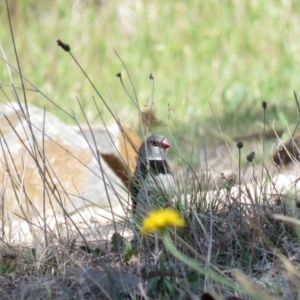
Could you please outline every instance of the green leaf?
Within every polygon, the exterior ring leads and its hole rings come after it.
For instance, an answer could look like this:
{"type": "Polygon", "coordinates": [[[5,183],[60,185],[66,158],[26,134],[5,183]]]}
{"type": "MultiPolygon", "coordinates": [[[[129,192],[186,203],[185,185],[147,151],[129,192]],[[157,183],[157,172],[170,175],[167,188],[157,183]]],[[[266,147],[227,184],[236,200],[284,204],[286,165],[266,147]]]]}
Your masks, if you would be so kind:
{"type": "Polygon", "coordinates": [[[125,243],[124,239],[119,233],[115,232],[112,236],[111,241],[112,246],[112,250],[113,252],[117,252],[121,250],[121,249],[124,245],[125,243]]]}

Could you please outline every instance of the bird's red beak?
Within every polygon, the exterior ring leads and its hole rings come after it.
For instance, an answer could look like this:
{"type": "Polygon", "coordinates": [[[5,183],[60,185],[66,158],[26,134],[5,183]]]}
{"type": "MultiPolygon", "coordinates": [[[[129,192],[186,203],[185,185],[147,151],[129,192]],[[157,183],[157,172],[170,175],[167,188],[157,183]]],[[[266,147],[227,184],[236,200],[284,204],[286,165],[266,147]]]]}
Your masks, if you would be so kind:
{"type": "Polygon", "coordinates": [[[165,149],[169,148],[171,146],[165,138],[161,143],[162,147],[165,149]]]}

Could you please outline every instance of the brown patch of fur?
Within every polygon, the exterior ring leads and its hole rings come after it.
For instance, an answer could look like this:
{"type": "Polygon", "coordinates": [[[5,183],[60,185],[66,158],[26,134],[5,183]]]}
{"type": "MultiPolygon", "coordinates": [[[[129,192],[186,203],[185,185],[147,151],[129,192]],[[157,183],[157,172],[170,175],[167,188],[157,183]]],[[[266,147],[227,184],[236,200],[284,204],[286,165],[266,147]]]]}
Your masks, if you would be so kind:
{"type": "Polygon", "coordinates": [[[273,161],[278,165],[282,165],[280,164],[286,165],[292,162],[298,160],[299,162],[300,150],[299,152],[300,146],[300,134],[296,134],[294,137],[280,146],[279,150],[275,152],[273,156],[273,161]]]}
{"type": "Polygon", "coordinates": [[[134,172],[136,165],[137,148],[141,145],[141,141],[137,134],[132,130],[128,128],[123,127],[123,136],[120,132],[117,142],[118,151],[120,156],[112,154],[108,154],[104,153],[101,155],[109,166],[116,174],[122,181],[127,188],[130,181],[131,174],[134,172]]]}

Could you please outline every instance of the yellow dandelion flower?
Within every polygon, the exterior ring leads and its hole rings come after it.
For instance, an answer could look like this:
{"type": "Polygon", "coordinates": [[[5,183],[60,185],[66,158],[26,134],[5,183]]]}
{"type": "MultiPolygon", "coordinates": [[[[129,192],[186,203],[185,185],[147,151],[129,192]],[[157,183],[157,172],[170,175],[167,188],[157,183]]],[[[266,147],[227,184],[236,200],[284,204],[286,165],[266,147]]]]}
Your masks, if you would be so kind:
{"type": "Polygon", "coordinates": [[[152,212],[143,220],[141,232],[145,234],[149,232],[150,231],[159,231],[165,227],[170,226],[177,226],[181,227],[185,225],[185,223],[178,212],[172,209],[168,208],[164,209],[158,209],[152,212]]]}

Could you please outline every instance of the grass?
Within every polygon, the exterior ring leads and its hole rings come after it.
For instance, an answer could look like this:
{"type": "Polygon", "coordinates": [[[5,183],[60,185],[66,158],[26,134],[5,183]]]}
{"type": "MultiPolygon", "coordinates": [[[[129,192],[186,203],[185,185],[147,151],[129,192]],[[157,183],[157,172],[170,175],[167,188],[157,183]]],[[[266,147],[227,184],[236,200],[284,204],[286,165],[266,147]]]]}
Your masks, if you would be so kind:
{"type": "MultiPolygon", "coordinates": [[[[297,116],[293,110],[293,92],[298,86],[299,61],[297,41],[300,8],[293,2],[279,2],[275,1],[240,3],[228,1],[219,1],[202,2],[194,0],[188,3],[174,1],[163,3],[159,1],[132,3],[128,1],[97,1],[74,2],[71,6],[63,1],[46,2],[41,0],[38,5],[29,0],[18,3],[12,18],[18,52],[24,75],[64,109],[70,112],[75,111],[80,117],[80,110],[76,103],[77,96],[86,110],[90,122],[95,123],[100,122],[99,115],[93,110],[92,99],[95,95],[72,61],[55,46],[57,37],[71,45],[73,52],[93,80],[106,100],[111,97],[121,119],[130,125],[138,127],[137,116],[134,112],[134,104],[128,99],[115,75],[121,70],[124,82],[129,83],[123,67],[113,50],[114,48],[125,62],[133,80],[141,108],[151,104],[152,84],[148,77],[152,72],[155,79],[154,108],[160,119],[172,129],[178,140],[183,139],[187,131],[197,138],[208,130],[216,138],[218,131],[208,103],[211,104],[224,131],[231,136],[259,130],[262,123],[259,117],[261,100],[266,100],[270,106],[269,119],[281,128],[296,121],[297,116]]],[[[5,6],[5,2],[1,2],[0,16],[5,26],[0,35],[1,43],[10,62],[14,63],[14,55],[12,50],[5,6]]],[[[30,102],[41,107],[47,104],[39,94],[32,92],[29,98],[30,102]]],[[[59,110],[48,105],[47,109],[69,122],[59,110]]],[[[7,74],[4,67],[0,69],[0,82],[7,82],[7,74]]],[[[108,122],[112,119],[105,109],[101,108],[102,117],[108,122]]],[[[21,83],[14,76],[16,86],[21,83]]],[[[159,130],[166,131],[163,125],[159,130]]]]}
{"type": "MultiPolygon", "coordinates": [[[[38,227],[41,237],[32,232],[33,246],[9,243],[9,237],[2,228],[0,252],[1,293],[6,292],[5,300],[13,297],[11,291],[41,299],[98,297],[112,293],[107,299],[121,299],[123,286],[118,286],[120,275],[122,285],[127,279],[141,283],[139,291],[150,299],[180,299],[197,297],[205,291],[224,296],[236,295],[245,299],[298,299],[300,275],[298,271],[299,223],[296,219],[296,190],[280,191],[276,185],[268,159],[269,145],[263,137],[255,159],[244,159],[253,150],[246,147],[226,148],[227,155],[236,156],[237,163],[231,170],[238,173],[237,180],[232,180],[224,174],[222,185],[217,184],[214,174],[220,172],[221,167],[208,165],[206,135],[219,136],[227,142],[236,134],[251,133],[269,126],[268,120],[276,119],[280,127],[294,128],[297,118],[295,101],[292,97],[297,81],[298,59],[294,35],[297,31],[298,7],[292,3],[275,4],[275,2],[242,4],[229,2],[186,3],[140,2],[135,4],[87,1],[83,4],[75,1],[71,8],[63,2],[45,2],[23,1],[15,12],[11,14],[22,74],[39,87],[33,91],[26,91],[26,98],[22,100],[23,94],[12,95],[9,77],[7,69],[0,73],[3,91],[10,91],[0,100],[29,102],[46,108],[71,124],[76,122],[64,110],[72,115],[74,111],[78,120],[89,123],[99,122],[100,116],[107,122],[118,119],[138,127],[138,111],[153,102],[160,118],[167,123],[160,130],[174,136],[174,140],[186,144],[185,148],[178,147],[177,160],[184,172],[178,171],[178,194],[174,201],[174,205],[186,222],[185,228],[170,229],[167,243],[174,243],[175,248],[169,248],[159,234],[153,234],[144,240],[136,230],[139,224],[124,218],[120,228],[130,227],[136,233],[133,241],[122,236],[116,225],[111,239],[103,241],[84,216],[81,217],[86,225],[84,229],[65,212],[63,223],[53,229],[45,218],[36,224],[25,216],[25,221],[33,228],[38,227]],[[95,90],[71,57],[55,45],[57,37],[71,45],[72,53],[94,84],[95,90]],[[98,276],[103,280],[103,273],[88,273],[90,267],[102,271],[107,278],[109,292],[97,284],[98,276]],[[132,17],[120,26],[121,19],[116,12],[120,8],[132,13],[132,17]],[[85,277],[78,281],[78,266],[83,267],[85,277]],[[276,273],[277,284],[264,275],[276,273]],[[124,88],[116,75],[121,70],[124,88]],[[260,104],[267,99],[268,107],[264,110],[260,104]],[[114,47],[125,64],[112,52],[114,47]],[[133,85],[129,81],[125,68],[129,70],[133,85]],[[188,264],[179,260],[185,256],[189,258],[188,264]],[[147,79],[152,71],[155,80],[147,79]],[[192,162],[184,161],[187,155],[192,162]],[[107,106],[116,114],[112,116],[107,106]],[[17,290],[14,277],[19,282],[17,290]],[[198,159],[203,152],[203,161],[198,159]],[[176,251],[182,255],[171,255],[176,251]],[[136,104],[135,91],[139,100],[136,104]],[[50,104],[50,98],[57,106],[50,104]],[[77,104],[77,96],[82,106],[77,104]],[[67,228],[64,236],[62,228],[67,228]]],[[[1,45],[9,63],[15,65],[11,42],[8,29],[0,32],[1,45]]],[[[34,152],[37,169],[46,170],[52,166],[43,157],[44,151],[34,152]]],[[[54,199],[63,205],[61,199],[45,179],[44,192],[52,190],[54,199]]],[[[13,74],[15,86],[21,86],[18,75],[13,74]]],[[[138,289],[130,289],[129,293],[135,300],[138,289]]],[[[32,150],[41,146],[33,139],[32,150]]],[[[25,114],[21,117],[30,125],[30,121],[25,114]]]]}

